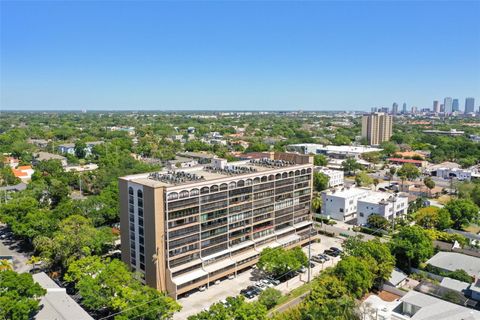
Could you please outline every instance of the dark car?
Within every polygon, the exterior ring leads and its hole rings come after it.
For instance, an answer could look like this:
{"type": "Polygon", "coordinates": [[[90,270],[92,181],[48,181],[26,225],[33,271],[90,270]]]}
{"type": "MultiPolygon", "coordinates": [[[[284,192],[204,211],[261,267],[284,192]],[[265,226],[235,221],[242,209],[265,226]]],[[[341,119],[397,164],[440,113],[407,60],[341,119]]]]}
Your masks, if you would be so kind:
{"type": "Polygon", "coordinates": [[[335,251],[341,253],[342,253],[342,250],[338,249],[340,248],[334,247],[330,247],[330,250],[335,251]]]}
{"type": "Polygon", "coordinates": [[[328,249],[324,251],[324,254],[334,257],[336,257],[340,255],[340,252],[329,249],[328,249]]]}
{"type": "Polygon", "coordinates": [[[310,262],[310,268],[314,268],[316,265],[312,262],[310,262]]]}

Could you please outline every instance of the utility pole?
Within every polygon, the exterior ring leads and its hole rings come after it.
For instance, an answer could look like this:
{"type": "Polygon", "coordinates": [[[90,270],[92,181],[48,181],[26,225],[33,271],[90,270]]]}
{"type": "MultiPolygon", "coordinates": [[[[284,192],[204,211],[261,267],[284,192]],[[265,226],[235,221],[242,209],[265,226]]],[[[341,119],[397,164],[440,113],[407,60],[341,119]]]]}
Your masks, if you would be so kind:
{"type": "Polygon", "coordinates": [[[311,280],[311,242],[312,226],[313,226],[312,224],[309,230],[309,239],[308,256],[308,284],[311,280]]]}

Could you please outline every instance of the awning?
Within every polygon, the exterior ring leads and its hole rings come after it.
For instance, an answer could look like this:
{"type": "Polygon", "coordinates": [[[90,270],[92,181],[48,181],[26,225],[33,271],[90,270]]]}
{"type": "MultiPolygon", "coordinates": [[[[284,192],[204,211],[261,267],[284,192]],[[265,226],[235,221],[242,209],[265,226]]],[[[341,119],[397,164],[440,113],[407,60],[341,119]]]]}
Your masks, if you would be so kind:
{"type": "Polygon", "coordinates": [[[276,236],[277,235],[280,235],[288,232],[291,231],[295,230],[295,228],[293,227],[289,227],[282,229],[278,231],[275,231],[276,236]]]}
{"type": "Polygon", "coordinates": [[[294,225],[295,228],[299,228],[312,224],[312,221],[303,221],[294,225]]]}
{"type": "Polygon", "coordinates": [[[229,258],[228,258],[215,263],[213,263],[209,265],[204,267],[204,271],[205,270],[209,273],[217,271],[223,269],[227,270],[230,266],[234,266],[235,265],[235,261],[229,258]]]}
{"type": "Polygon", "coordinates": [[[283,245],[300,240],[300,236],[295,234],[282,238],[278,239],[277,238],[277,242],[283,245]]]}
{"type": "Polygon", "coordinates": [[[233,256],[232,259],[233,260],[236,262],[237,262],[253,257],[260,254],[258,252],[254,250],[250,250],[246,252],[238,255],[233,256]]]}
{"type": "Polygon", "coordinates": [[[172,279],[175,284],[180,285],[187,283],[191,281],[202,277],[208,275],[208,273],[202,269],[198,269],[194,271],[189,273],[183,274],[179,276],[172,279]]]}
{"type": "Polygon", "coordinates": [[[281,244],[275,241],[275,240],[272,240],[272,241],[261,245],[256,247],[256,250],[260,252],[261,251],[266,248],[275,248],[280,246],[281,244]]]}

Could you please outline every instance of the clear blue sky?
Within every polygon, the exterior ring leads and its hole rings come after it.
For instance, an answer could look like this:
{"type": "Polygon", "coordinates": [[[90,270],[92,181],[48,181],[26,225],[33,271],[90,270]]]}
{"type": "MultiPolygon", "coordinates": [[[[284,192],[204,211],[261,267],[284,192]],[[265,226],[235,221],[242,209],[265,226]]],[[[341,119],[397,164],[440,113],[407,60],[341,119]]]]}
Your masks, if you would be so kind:
{"type": "Polygon", "coordinates": [[[5,109],[190,109],[281,110],[302,108],[306,110],[366,110],[373,106],[390,106],[394,101],[420,107],[431,106],[433,100],[450,96],[460,99],[462,108],[465,96],[475,96],[477,106],[480,100],[480,1],[463,2],[459,1],[277,2],[159,2],[68,1],[33,2],[1,0],[0,108],[5,109]]]}

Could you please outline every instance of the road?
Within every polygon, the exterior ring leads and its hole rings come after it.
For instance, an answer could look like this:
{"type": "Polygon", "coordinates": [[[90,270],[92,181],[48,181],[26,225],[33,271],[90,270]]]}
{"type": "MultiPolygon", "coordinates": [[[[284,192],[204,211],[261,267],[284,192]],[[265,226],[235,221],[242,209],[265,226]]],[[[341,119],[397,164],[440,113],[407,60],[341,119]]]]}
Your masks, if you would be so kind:
{"type": "Polygon", "coordinates": [[[24,252],[20,249],[19,242],[12,238],[10,233],[8,233],[5,225],[0,223],[0,256],[13,256],[13,268],[16,272],[21,273],[28,272],[31,268],[31,266],[27,264],[29,258],[29,254],[24,252]]]}

